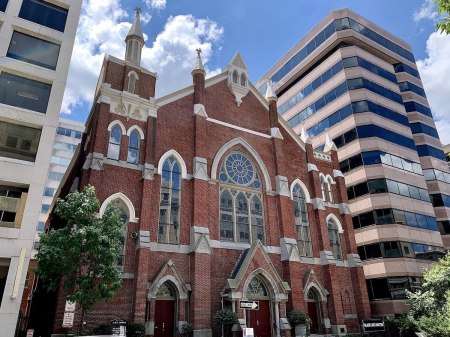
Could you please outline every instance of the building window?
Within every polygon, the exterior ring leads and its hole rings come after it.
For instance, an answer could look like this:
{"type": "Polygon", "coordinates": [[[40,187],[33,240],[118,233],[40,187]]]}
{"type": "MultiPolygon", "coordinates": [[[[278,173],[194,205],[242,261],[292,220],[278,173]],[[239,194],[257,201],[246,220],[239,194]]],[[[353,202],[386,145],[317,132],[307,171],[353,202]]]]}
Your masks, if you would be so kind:
{"type": "Polygon", "coordinates": [[[139,162],[139,154],[140,136],[138,131],[134,129],[131,133],[129,138],[128,155],[127,161],[130,163],[134,164],[138,164],[139,162]]]}
{"type": "Polygon", "coordinates": [[[329,178],[327,180],[327,186],[329,198],[329,202],[332,203],[334,202],[332,187],[332,180],[333,179],[329,178]]]}
{"type": "Polygon", "coordinates": [[[12,58],[29,63],[53,70],[56,69],[60,48],[60,46],[54,43],[31,36],[15,31],[14,30],[11,40],[8,51],[6,56],[12,58]]]}
{"type": "Polygon", "coordinates": [[[63,142],[55,141],[53,145],[53,149],[58,150],[66,151],[75,152],[77,147],[77,144],[72,144],[63,142]]]}
{"type": "Polygon", "coordinates": [[[34,162],[36,157],[41,134],[41,130],[39,129],[14,124],[2,121],[0,121],[0,156],[16,159],[34,162]]]}
{"type": "Polygon", "coordinates": [[[39,221],[36,227],[36,229],[39,233],[40,232],[44,231],[45,227],[45,222],[41,221],[39,221]]]}
{"type": "Polygon", "coordinates": [[[80,139],[82,138],[82,132],[80,131],[73,130],[68,128],[60,127],[58,127],[57,130],[57,134],[60,135],[73,138],[80,139]]]}
{"type": "Polygon", "coordinates": [[[0,0],[0,11],[5,12],[8,2],[8,0],[0,0]]]}
{"type": "Polygon", "coordinates": [[[111,130],[110,134],[107,158],[117,160],[119,160],[120,147],[122,134],[121,128],[117,125],[115,125],[111,130]]]}
{"type": "Polygon", "coordinates": [[[27,196],[27,189],[8,186],[0,185],[0,227],[20,228],[22,217],[23,215],[23,211],[27,196]]]}
{"type": "Polygon", "coordinates": [[[50,209],[50,205],[48,204],[42,204],[40,213],[45,214],[47,214],[48,213],[50,209]]]}
{"type": "Polygon", "coordinates": [[[48,179],[54,181],[61,181],[64,175],[64,173],[57,172],[51,171],[49,171],[48,174],[48,179]]]}
{"type": "Polygon", "coordinates": [[[232,77],[233,83],[237,84],[238,82],[238,78],[239,76],[236,70],[235,70],[232,75],[232,77]]]}
{"type": "Polygon", "coordinates": [[[325,201],[326,201],[325,184],[325,179],[321,174],[320,179],[320,184],[322,195],[322,200],[325,201]]]}
{"type": "Polygon", "coordinates": [[[159,218],[158,243],[179,244],[180,209],[181,172],[180,165],[176,159],[172,156],[165,161],[162,169],[159,218]]]}
{"type": "Polygon", "coordinates": [[[52,4],[46,1],[38,0],[24,0],[21,8],[19,13],[19,17],[36,23],[59,31],[63,33],[65,28],[68,12],[68,10],[52,4]]]}
{"type": "Polygon", "coordinates": [[[246,86],[247,82],[247,79],[245,73],[242,73],[240,78],[240,82],[241,86],[246,86]]]}
{"type": "Polygon", "coordinates": [[[310,231],[309,223],[308,218],[306,201],[304,193],[299,184],[294,187],[292,196],[293,200],[294,218],[296,226],[298,248],[301,256],[312,256],[312,247],[310,231]]]}
{"type": "Polygon", "coordinates": [[[328,221],[328,232],[330,245],[332,252],[333,255],[336,260],[342,260],[341,244],[340,241],[339,234],[339,230],[337,224],[331,219],[329,220],[328,221]]]}
{"type": "Polygon", "coordinates": [[[247,157],[239,152],[234,152],[225,159],[220,170],[221,191],[220,198],[220,239],[226,241],[251,243],[257,240],[264,242],[264,225],[263,208],[260,178],[253,165],[247,157]]]}
{"type": "Polygon", "coordinates": [[[57,188],[52,188],[46,187],[44,191],[44,196],[53,197],[55,195],[56,189],[57,188]]]}
{"type": "Polygon", "coordinates": [[[0,306],[1,308],[3,296],[5,288],[10,264],[10,260],[8,259],[0,258],[0,306]]]}
{"type": "Polygon", "coordinates": [[[126,210],[128,209],[126,205],[124,204],[122,200],[118,199],[113,200],[113,205],[119,209],[119,212],[122,223],[122,235],[120,239],[121,245],[116,267],[119,271],[123,271],[125,259],[126,251],[126,246],[127,230],[129,218],[129,216],[126,210]]]}
{"type": "Polygon", "coordinates": [[[1,103],[42,113],[46,113],[49,98],[52,86],[49,84],[2,72],[0,75],[0,103],[1,103]]]}
{"type": "Polygon", "coordinates": [[[129,77],[128,86],[128,92],[134,94],[135,92],[136,79],[136,75],[132,73],[131,73],[129,77]]]}
{"type": "Polygon", "coordinates": [[[51,156],[50,160],[50,164],[58,165],[67,166],[70,164],[71,160],[70,158],[67,158],[55,156],[51,156]]]}

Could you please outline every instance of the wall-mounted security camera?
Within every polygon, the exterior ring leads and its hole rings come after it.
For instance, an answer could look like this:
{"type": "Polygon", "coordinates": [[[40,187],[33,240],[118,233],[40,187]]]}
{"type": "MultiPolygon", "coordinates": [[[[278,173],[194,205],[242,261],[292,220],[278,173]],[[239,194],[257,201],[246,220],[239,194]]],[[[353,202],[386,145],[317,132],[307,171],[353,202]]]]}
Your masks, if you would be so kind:
{"type": "Polygon", "coordinates": [[[138,237],[138,233],[136,232],[132,232],[131,234],[131,238],[136,239],[138,237]]]}

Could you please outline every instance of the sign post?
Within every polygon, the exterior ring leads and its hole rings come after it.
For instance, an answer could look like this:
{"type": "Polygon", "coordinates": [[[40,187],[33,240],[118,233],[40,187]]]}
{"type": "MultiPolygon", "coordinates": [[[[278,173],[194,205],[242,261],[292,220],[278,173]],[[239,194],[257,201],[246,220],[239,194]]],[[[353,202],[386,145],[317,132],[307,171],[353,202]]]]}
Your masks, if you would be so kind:
{"type": "Polygon", "coordinates": [[[369,320],[362,320],[362,324],[363,330],[364,333],[369,332],[378,332],[385,331],[385,324],[383,320],[381,319],[371,319],[369,320]]]}
{"type": "Polygon", "coordinates": [[[65,310],[63,320],[62,327],[67,329],[66,330],[65,335],[67,336],[68,329],[73,327],[73,323],[75,314],[74,312],[76,308],[76,302],[72,302],[68,300],[66,300],[65,306],[65,310]]]}

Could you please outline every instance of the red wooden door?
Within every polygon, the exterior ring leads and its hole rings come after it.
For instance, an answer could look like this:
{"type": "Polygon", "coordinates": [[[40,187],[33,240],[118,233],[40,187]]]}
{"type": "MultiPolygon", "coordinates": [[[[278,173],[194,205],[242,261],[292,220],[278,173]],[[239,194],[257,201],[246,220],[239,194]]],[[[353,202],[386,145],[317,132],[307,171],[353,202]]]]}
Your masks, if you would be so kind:
{"type": "Polygon", "coordinates": [[[157,300],[155,307],[155,332],[154,337],[174,337],[174,317],[175,301],[171,300],[157,300]]]}
{"type": "Polygon", "coordinates": [[[248,310],[248,316],[247,327],[254,329],[254,337],[271,337],[271,331],[270,308],[270,302],[267,300],[259,300],[259,310],[248,310]]]}
{"type": "Polygon", "coordinates": [[[310,329],[311,333],[319,333],[319,326],[317,302],[307,302],[308,314],[309,318],[310,316],[311,322],[310,329]]]}

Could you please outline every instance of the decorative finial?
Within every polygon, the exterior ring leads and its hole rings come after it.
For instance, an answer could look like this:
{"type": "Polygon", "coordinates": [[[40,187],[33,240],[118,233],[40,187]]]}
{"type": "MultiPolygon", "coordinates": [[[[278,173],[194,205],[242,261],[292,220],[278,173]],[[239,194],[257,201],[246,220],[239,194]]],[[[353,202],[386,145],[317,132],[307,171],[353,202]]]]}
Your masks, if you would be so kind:
{"type": "Polygon", "coordinates": [[[196,50],[197,54],[197,57],[200,57],[200,55],[202,52],[201,48],[197,48],[196,50]]]}
{"type": "Polygon", "coordinates": [[[274,92],[273,90],[272,83],[271,79],[268,79],[267,84],[267,86],[265,95],[265,99],[268,101],[277,101],[277,97],[274,92]]]}
{"type": "Polygon", "coordinates": [[[205,73],[204,67],[201,59],[201,55],[200,54],[202,53],[201,48],[197,48],[196,50],[197,54],[196,62],[191,73],[192,74],[198,71],[205,73]]]}
{"type": "Polygon", "coordinates": [[[135,10],[136,16],[140,15],[142,12],[141,8],[140,7],[136,7],[135,10]]]}

